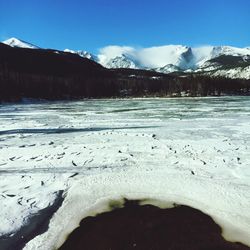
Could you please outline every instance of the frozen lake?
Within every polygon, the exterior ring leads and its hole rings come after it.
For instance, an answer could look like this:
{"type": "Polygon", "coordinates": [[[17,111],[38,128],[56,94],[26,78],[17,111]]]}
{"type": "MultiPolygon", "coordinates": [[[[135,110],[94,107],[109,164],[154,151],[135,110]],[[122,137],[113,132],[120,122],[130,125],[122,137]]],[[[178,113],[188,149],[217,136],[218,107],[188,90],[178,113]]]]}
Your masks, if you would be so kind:
{"type": "Polygon", "coordinates": [[[48,232],[36,238],[27,245],[25,249],[33,249],[43,244],[46,236],[46,245],[44,249],[52,249],[59,246],[68,234],[91,209],[97,209],[108,200],[121,197],[134,198],[147,198],[193,206],[212,216],[224,229],[224,236],[233,240],[240,240],[250,246],[250,97],[221,97],[215,98],[134,99],[112,100],[93,100],[66,102],[48,102],[31,104],[0,104],[0,213],[2,224],[0,230],[0,236],[13,233],[28,221],[29,217],[53,203],[59,190],[65,190],[65,201],[51,221],[48,232]]]}

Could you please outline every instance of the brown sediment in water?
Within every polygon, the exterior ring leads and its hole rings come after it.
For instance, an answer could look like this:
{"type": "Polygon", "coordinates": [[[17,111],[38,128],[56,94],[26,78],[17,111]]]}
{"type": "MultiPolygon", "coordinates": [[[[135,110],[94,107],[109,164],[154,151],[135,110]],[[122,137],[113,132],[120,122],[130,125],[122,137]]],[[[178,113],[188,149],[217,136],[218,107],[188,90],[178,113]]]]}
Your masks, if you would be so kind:
{"type": "Polygon", "coordinates": [[[221,235],[222,231],[220,227],[214,222],[212,218],[198,210],[187,206],[177,206],[173,208],[164,209],[151,205],[139,205],[138,201],[126,201],[123,208],[118,208],[109,212],[105,212],[94,217],[88,217],[82,220],[79,227],[73,231],[63,245],[58,249],[63,250],[125,250],[133,249],[144,250],[189,250],[229,250],[233,249],[244,250],[249,250],[250,248],[240,243],[227,242],[221,235]]]}

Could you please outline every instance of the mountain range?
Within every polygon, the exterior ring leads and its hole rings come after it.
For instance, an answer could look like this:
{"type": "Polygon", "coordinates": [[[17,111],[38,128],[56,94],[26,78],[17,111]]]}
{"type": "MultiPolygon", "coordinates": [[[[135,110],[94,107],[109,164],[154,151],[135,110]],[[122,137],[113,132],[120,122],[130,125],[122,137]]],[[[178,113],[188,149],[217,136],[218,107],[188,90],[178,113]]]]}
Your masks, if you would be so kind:
{"type": "Polygon", "coordinates": [[[195,49],[183,46],[172,45],[138,50],[127,47],[110,46],[101,50],[97,56],[85,51],[81,51],[46,49],[14,38],[0,43],[0,102],[14,102],[28,99],[67,100],[89,98],[144,97],[166,97],[199,96],[240,95],[250,95],[249,62],[248,48],[240,49],[229,47],[216,47],[207,49],[201,48],[195,49]]]}
{"type": "MultiPolygon", "coordinates": [[[[190,73],[207,75],[213,77],[221,77],[243,79],[250,79],[250,48],[240,48],[229,46],[206,46],[194,48],[180,45],[168,45],[164,46],[136,49],[131,47],[113,46],[109,46],[101,50],[99,54],[95,55],[83,50],[73,51],[75,50],[65,49],[64,52],[78,55],[96,62],[107,68],[124,68],[149,70],[166,74],[172,73],[174,72],[180,74],[190,73]]],[[[3,43],[12,47],[35,49],[42,49],[28,42],[23,41],[16,38],[11,38],[3,42],[3,43]]]]}

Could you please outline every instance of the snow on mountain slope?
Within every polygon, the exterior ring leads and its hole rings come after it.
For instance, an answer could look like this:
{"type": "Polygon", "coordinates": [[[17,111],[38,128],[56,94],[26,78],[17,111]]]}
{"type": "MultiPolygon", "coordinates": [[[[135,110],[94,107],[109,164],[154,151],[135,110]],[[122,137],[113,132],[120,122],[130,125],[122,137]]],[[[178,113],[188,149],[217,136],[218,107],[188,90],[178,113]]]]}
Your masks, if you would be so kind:
{"type": "Polygon", "coordinates": [[[248,67],[239,67],[228,69],[220,69],[208,71],[206,71],[206,74],[213,77],[224,77],[234,79],[250,79],[250,66],[246,66],[248,67]]]}
{"type": "Polygon", "coordinates": [[[98,61],[97,57],[94,55],[86,51],[82,50],[74,51],[75,50],[65,49],[64,52],[70,53],[77,54],[82,57],[85,58],[95,61],[98,61]]]}
{"type": "Polygon", "coordinates": [[[154,70],[161,73],[170,73],[178,71],[182,71],[181,70],[179,67],[172,64],[168,64],[163,67],[152,69],[154,70]]]}
{"type": "Polygon", "coordinates": [[[24,48],[35,49],[39,49],[39,47],[30,43],[26,42],[16,38],[12,38],[8,39],[2,42],[3,43],[12,47],[24,48]]]}
{"type": "Polygon", "coordinates": [[[247,61],[250,56],[250,48],[238,48],[230,46],[206,46],[193,48],[180,45],[168,45],[166,46],[162,46],[146,48],[136,48],[124,46],[108,46],[100,50],[100,54],[98,56],[98,62],[104,66],[110,68],[128,68],[151,69],[163,73],[171,73],[177,71],[183,71],[187,72],[194,71],[209,71],[219,69],[224,63],[219,64],[215,62],[210,62],[210,60],[224,55],[225,56],[242,57],[240,58],[247,61]]]}
{"type": "Polygon", "coordinates": [[[216,57],[220,55],[226,55],[239,56],[243,56],[250,55],[250,49],[248,48],[238,48],[230,46],[216,46],[218,47],[214,47],[212,51],[212,57],[216,57]]]}
{"type": "Polygon", "coordinates": [[[100,50],[100,54],[98,56],[98,62],[104,66],[112,67],[117,68],[121,64],[125,64],[121,61],[131,62],[126,64],[128,67],[129,63],[133,69],[135,65],[139,68],[160,68],[165,66],[171,64],[184,69],[188,68],[192,60],[192,51],[190,47],[178,45],[168,45],[166,46],[162,46],[136,49],[136,48],[125,46],[108,46],[100,50]]]}
{"type": "Polygon", "coordinates": [[[214,58],[218,57],[222,55],[235,56],[239,56],[244,57],[249,55],[250,57],[250,48],[240,48],[229,46],[205,46],[203,47],[193,48],[192,51],[193,51],[194,59],[196,67],[197,68],[204,66],[205,63],[210,60],[214,58]]]}
{"type": "Polygon", "coordinates": [[[121,55],[109,60],[105,66],[108,68],[130,68],[134,69],[137,68],[136,64],[135,62],[124,55],[121,55]]]}
{"type": "Polygon", "coordinates": [[[226,54],[227,52],[209,60],[204,63],[194,72],[198,72],[215,77],[221,76],[229,78],[233,78],[250,79],[250,55],[244,55],[245,53],[240,54],[240,53],[237,54],[229,52],[231,53],[226,54]],[[229,55],[232,54],[234,55],[229,55]]]}
{"type": "MultiPolygon", "coordinates": [[[[139,48],[127,46],[107,46],[99,50],[99,55],[94,55],[84,50],[80,50],[76,51],[65,48],[64,52],[73,53],[85,58],[95,61],[108,68],[121,68],[144,69],[148,69],[163,73],[170,73],[178,71],[189,72],[209,73],[211,75],[217,75],[236,78],[235,77],[245,78],[249,79],[248,71],[246,67],[248,65],[242,65],[242,61],[249,62],[250,60],[250,47],[240,48],[229,46],[209,46],[191,47],[179,45],[173,45],[157,46],[145,48],[139,48]],[[228,65],[228,59],[229,57],[236,59],[240,58],[239,63],[237,62],[231,65],[228,65]],[[217,58],[223,58],[219,62],[212,60],[217,58]],[[214,73],[219,70],[217,74],[214,73]]],[[[36,49],[40,48],[30,43],[15,38],[11,38],[3,42],[8,45],[14,47],[36,49]]]]}
{"type": "MultiPolygon", "coordinates": [[[[118,68],[119,64],[121,64],[121,61],[125,61],[124,60],[132,62],[135,55],[136,50],[134,48],[127,46],[108,46],[99,50],[98,59],[98,63],[99,63],[105,67],[110,67],[112,64],[112,67],[117,68],[118,68]]],[[[136,64],[135,61],[134,64],[136,64]]]]}

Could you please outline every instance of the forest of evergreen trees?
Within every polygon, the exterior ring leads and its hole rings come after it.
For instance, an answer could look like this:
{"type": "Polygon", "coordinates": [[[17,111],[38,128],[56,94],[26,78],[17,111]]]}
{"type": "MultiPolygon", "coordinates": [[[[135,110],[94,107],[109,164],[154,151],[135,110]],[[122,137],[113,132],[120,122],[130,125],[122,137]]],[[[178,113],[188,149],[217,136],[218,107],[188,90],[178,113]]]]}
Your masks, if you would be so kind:
{"type": "Polygon", "coordinates": [[[14,48],[0,43],[0,101],[19,101],[23,98],[47,99],[51,100],[64,99],[89,98],[116,97],[147,96],[199,96],[220,95],[224,94],[229,95],[246,95],[250,93],[250,80],[218,78],[211,78],[207,76],[194,74],[178,75],[169,75],[158,73],[151,71],[127,69],[115,69],[109,70],[92,61],[73,54],[50,50],[37,50],[14,48]]]}

